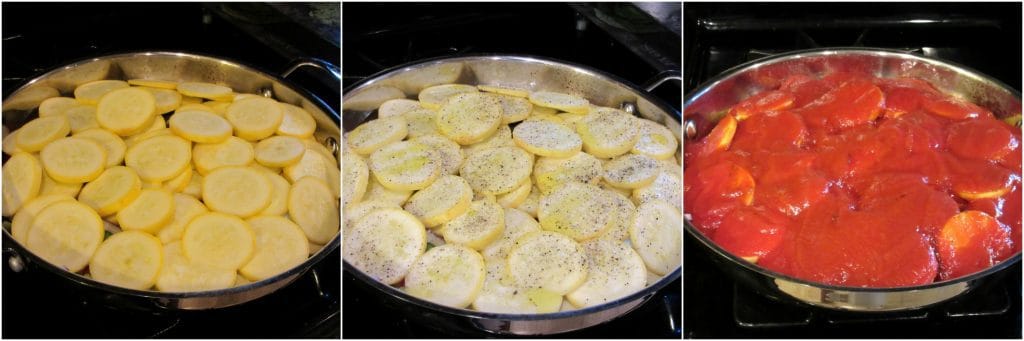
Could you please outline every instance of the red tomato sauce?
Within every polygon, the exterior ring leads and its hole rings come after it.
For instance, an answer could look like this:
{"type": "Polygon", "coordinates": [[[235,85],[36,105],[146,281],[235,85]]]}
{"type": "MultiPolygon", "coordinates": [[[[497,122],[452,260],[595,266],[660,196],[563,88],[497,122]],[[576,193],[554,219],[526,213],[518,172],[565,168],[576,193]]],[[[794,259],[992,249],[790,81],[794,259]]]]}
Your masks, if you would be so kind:
{"type": "Polygon", "coordinates": [[[851,72],[836,72],[819,78],[803,73],[787,77],[763,77],[782,81],[764,82],[770,88],[733,106],[717,124],[704,123],[714,130],[702,140],[685,144],[684,207],[697,229],[726,250],[776,272],[811,281],[842,286],[881,287],[912,286],[961,277],[990,267],[1021,251],[1021,132],[979,106],[942,93],[923,80],[908,78],[884,79],[851,72]]]}

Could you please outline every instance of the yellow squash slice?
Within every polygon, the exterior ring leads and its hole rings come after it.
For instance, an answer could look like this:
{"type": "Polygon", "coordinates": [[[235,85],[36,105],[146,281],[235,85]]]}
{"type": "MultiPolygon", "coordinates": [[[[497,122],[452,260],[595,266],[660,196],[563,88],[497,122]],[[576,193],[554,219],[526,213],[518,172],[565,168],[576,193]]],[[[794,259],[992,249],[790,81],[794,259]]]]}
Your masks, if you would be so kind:
{"type": "Polygon", "coordinates": [[[158,290],[165,292],[190,292],[223,289],[231,287],[235,283],[237,271],[233,269],[226,269],[190,261],[183,255],[182,244],[179,240],[163,245],[163,265],[160,271],[155,285],[158,290]]]}
{"type": "Polygon", "coordinates": [[[542,289],[535,289],[519,288],[509,283],[506,275],[506,263],[504,259],[485,258],[487,272],[485,282],[481,291],[472,305],[474,310],[497,313],[518,314],[536,314],[557,312],[562,305],[563,300],[561,295],[555,294],[542,289]]]}
{"type": "Polygon", "coordinates": [[[54,265],[72,272],[78,272],[86,266],[103,240],[104,234],[103,223],[99,215],[93,210],[84,204],[74,201],[64,201],[51,204],[42,209],[32,222],[27,238],[27,248],[40,257],[54,265]]]}
{"type": "Polygon", "coordinates": [[[272,277],[288,270],[300,264],[307,259],[309,252],[309,244],[303,231],[294,223],[286,218],[279,216],[257,216],[247,220],[255,235],[255,249],[251,260],[239,269],[239,273],[250,280],[257,281],[272,277]]]}
{"type": "Polygon", "coordinates": [[[391,143],[405,138],[409,131],[407,130],[406,119],[400,116],[394,116],[370,121],[358,126],[348,134],[347,142],[354,152],[363,155],[370,155],[378,150],[382,147],[391,143]]]}
{"type": "Polygon", "coordinates": [[[20,128],[16,137],[17,146],[20,150],[28,152],[36,152],[43,149],[46,145],[58,139],[65,137],[71,131],[69,122],[64,115],[57,116],[43,117],[32,120],[20,128]]]}
{"type": "Polygon", "coordinates": [[[612,189],[604,188],[606,194],[611,200],[614,206],[613,208],[616,212],[611,220],[610,225],[598,238],[609,239],[620,241],[627,240],[629,237],[628,231],[633,222],[633,216],[637,206],[628,198],[627,194],[623,194],[612,189]]]}
{"type": "Polygon", "coordinates": [[[516,208],[525,212],[536,218],[539,207],[540,199],[542,195],[540,189],[534,186],[525,200],[518,206],[516,208]]]}
{"type": "Polygon", "coordinates": [[[215,84],[199,82],[183,82],[178,84],[176,88],[178,92],[185,96],[203,98],[213,100],[230,100],[233,96],[233,90],[229,87],[215,84]]]}
{"type": "Polygon", "coordinates": [[[148,181],[163,181],[168,180],[178,175],[188,167],[192,159],[191,143],[183,138],[172,135],[164,135],[151,138],[141,141],[128,149],[125,155],[125,164],[136,171],[141,179],[148,181]]]}
{"type": "Polygon", "coordinates": [[[213,113],[217,115],[223,117],[226,113],[228,105],[229,107],[233,102],[220,101],[209,101],[201,103],[211,109],[213,113]]]}
{"type": "Polygon", "coordinates": [[[550,157],[569,157],[579,152],[582,148],[582,141],[575,131],[565,125],[550,121],[544,120],[528,120],[517,125],[513,132],[513,139],[518,146],[534,154],[550,157]]]}
{"type": "Polygon", "coordinates": [[[133,230],[137,230],[151,234],[155,234],[163,227],[173,219],[175,209],[174,206],[175,200],[170,192],[160,189],[149,189],[141,191],[137,197],[121,210],[117,214],[117,220],[121,228],[126,231],[133,230]]]}
{"type": "Polygon", "coordinates": [[[357,221],[346,236],[343,245],[344,259],[352,265],[369,276],[383,283],[390,285],[401,282],[405,277],[412,265],[426,249],[426,230],[420,221],[414,216],[400,209],[381,209],[370,212],[357,221]]]}
{"type": "Polygon", "coordinates": [[[556,109],[567,112],[581,114],[587,114],[590,109],[589,103],[586,99],[576,96],[554,92],[541,91],[532,93],[529,97],[530,102],[536,105],[544,107],[556,109]]]}
{"type": "Polygon", "coordinates": [[[465,93],[474,93],[478,92],[477,88],[472,86],[461,84],[446,84],[429,87],[424,89],[419,93],[418,98],[421,106],[425,108],[436,110],[440,108],[446,100],[455,95],[465,93]]]}
{"type": "Polygon", "coordinates": [[[635,203],[640,204],[646,203],[655,200],[660,200],[669,203],[678,210],[682,210],[682,183],[679,176],[663,170],[650,185],[640,188],[634,190],[632,196],[635,203]]]}
{"type": "Polygon", "coordinates": [[[123,140],[127,147],[130,148],[142,141],[155,137],[160,136],[175,135],[170,129],[163,129],[161,128],[133,135],[127,137],[123,140]]]}
{"type": "Polygon", "coordinates": [[[155,99],[155,111],[158,115],[174,111],[176,109],[182,104],[182,95],[178,92],[173,90],[148,87],[139,87],[153,94],[155,99]]]}
{"type": "Polygon", "coordinates": [[[664,275],[674,270],[680,266],[681,254],[681,233],[682,219],[678,210],[674,206],[659,200],[653,200],[640,205],[637,209],[633,223],[629,230],[630,243],[643,260],[649,270],[659,275],[664,275]]]}
{"type": "Polygon", "coordinates": [[[43,209],[53,203],[65,201],[74,201],[74,198],[63,194],[51,194],[49,195],[41,195],[27,202],[14,216],[11,223],[11,234],[14,239],[23,245],[27,245],[27,237],[33,222],[35,218],[39,213],[43,209]]]}
{"type": "Polygon", "coordinates": [[[99,80],[83,84],[74,89],[74,93],[75,99],[84,104],[97,105],[103,96],[115,90],[128,88],[129,84],[126,82],[118,80],[99,80]]]}
{"type": "Polygon", "coordinates": [[[289,166],[298,162],[302,157],[306,149],[305,144],[298,138],[287,136],[274,136],[260,141],[255,148],[255,160],[264,166],[277,168],[289,166]]]}
{"type": "Polygon", "coordinates": [[[556,188],[547,196],[541,198],[538,213],[538,219],[543,229],[556,232],[562,233],[578,241],[584,241],[595,237],[604,232],[615,218],[614,204],[607,194],[596,185],[571,182],[556,188]]]}
{"type": "Polygon", "coordinates": [[[128,136],[142,132],[151,127],[157,116],[156,107],[156,100],[153,94],[145,90],[137,88],[124,88],[109,92],[100,100],[97,106],[96,119],[100,126],[121,136],[128,136]]]}
{"type": "Polygon", "coordinates": [[[523,98],[527,98],[530,94],[528,90],[508,86],[492,85],[477,85],[477,88],[481,91],[499,94],[516,97],[523,98]]]}
{"type": "Polygon", "coordinates": [[[82,105],[84,106],[78,106],[68,109],[64,114],[68,120],[71,132],[74,134],[87,130],[100,127],[98,122],[96,119],[96,107],[82,105]]]}
{"type": "Polygon", "coordinates": [[[516,240],[527,233],[541,230],[539,223],[531,216],[527,213],[517,209],[508,208],[504,208],[504,215],[505,227],[500,236],[481,251],[482,255],[489,261],[492,259],[499,260],[503,263],[516,240]]]}
{"type": "Polygon", "coordinates": [[[435,123],[436,111],[424,108],[419,108],[407,112],[402,115],[406,122],[407,138],[414,138],[427,135],[439,135],[441,134],[435,123]]]}
{"type": "Polygon", "coordinates": [[[462,150],[458,144],[439,135],[433,134],[416,137],[410,141],[421,143],[433,148],[433,154],[437,159],[436,161],[441,164],[442,170],[442,175],[448,175],[457,173],[464,160],[464,155],[462,150]]]}
{"type": "Polygon", "coordinates": [[[489,137],[482,141],[474,144],[463,146],[464,155],[468,157],[471,154],[487,149],[495,147],[512,146],[516,145],[513,141],[512,129],[507,125],[500,125],[497,131],[489,137]]]}
{"type": "Polygon", "coordinates": [[[279,216],[287,213],[287,207],[291,185],[285,178],[278,174],[265,170],[261,170],[270,181],[272,185],[273,189],[271,200],[265,209],[258,214],[259,215],[279,216]]]}
{"type": "Polygon", "coordinates": [[[583,150],[599,158],[611,158],[625,153],[631,150],[639,139],[640,135],[637,128],[638,123],[636,118],[622,111],[612,109],[610,110],[598,110],[591,113],[576,123],[576,130],[583,142],[583,150]]]}
{"type": "Polygon", "coordinates": [[[484,140],[496,131],[502,122],[503,111],[501,102],[496,97],[473,92],[455,95],[446,100],[437,113],[435,120],[438,130],[441,134],[461,145],[473,144],[484,140]]]}
{"type": "Polygon", "coordinates": [[[372,200],[376,200],[388,202],[398,206],[404,205],[410,198],[414,191],[412,190],[406,190],[390,189],[382,185],[374,178],[370,176],[363,201],[372,200]]]}
{"type": "Polygon", "coordinates": [[[546,107],[538,105],[534,105],[530,117],[552,116],[556,115],[559,111],[558,109],[546,107]]]}
{"type": "Polygon", "coordinates": [[[521,148],[515,147],[498,147],[485,150],[469,155],[460,169],[460,175],[466,179],[475,192],[482,194],[490,194],[495,195],[507,193],[516,189],[528,180],[533,168],[533,156],[521,148]]]}
{"type": "Polygon", "coordinates": [[[209,212],[206,206],[204,205],[194,197],[185,194],[173,193],[174,207],[174,212],[170,222],[163,226],[156,235],[165,244],[180,240],[186,226],[191,220],[200,215],[209,212]]]}
{"type": "Polygon", "coordinates": [[[554,158],[542,157],[537,160],[533,170],[534,181],[537,187],[541,190],[542,194],[548,194],[556,188],[566,183],[574,182],[595,184],[600,180],[602,172],[601,162],[591,155],[584,152],[578,152],[572,156],[565,158],[554,158]]]}
{"type": "Polygon", "coordinates": [[[472,249],[459,245],[447,244],[430,249],[425,253],[413,264],[405,278],[405,287],[407,292],[414,296],[443,305],[458,308],[465,308],[474,302],[483,286],[486,274],[484,260],[479,253],[472,249]]]}
{"type": "Polygon", "coordinates": [[[317,178],[329,184],[336,196],[340,196],[340,192],[337,188],[340,183],[340,175],[337,167],[337,163],[334,159],[312,149],[307,146],[307,150],[303,154],[302,158],[295,164],[283,168],[283,175],[293,183],[302,178],[308,176],[317,178]]]}
{"type": "Polygon", "coordinates": [[[202,187],[202,200],[213,211],[231,214],[245,218],[259,213],[269,205],[273,191],[273,185],[262,171],[248,167],[231,166],[218,168],[204,177],[202,187]]]}
{"type": "Polygon", "coordinates": [[[2,142],[2,149],[5,154],[12,155],[19,152],[26,152],[19,147],[18,147],[16,142],[17,138],[16,138],[18,131],[17,130],[7,133],[2,142]]]}
{"type": "Polygon", "coordinates": [[[202,186],[203,176],[197,172],[193,170],[193,174],[189,183],[182,191],[182,193],[192,196],[196,198],[201,198],[202,192],[202,186]]]}
{"type": "Polygon", "coordinates": [[[77,197],[83,185],[82,183],[66,183],[58,182],[43,172],[43,175],[40,189],[39,196],[55,194],[61,194],[73,197],[77,197]]]}
{"type": "Polygon", "coordinates": [[[116,166],[107,169],[95,180],[84,185],[78,197],[79,201],[87,205],[103,216],[107,216],[116,213],[136,198],[141,191],[142,182],[134,170],[123,166],[116,166]]]}
{"type": "Polygon", "coordinates": [[[297,106],[286,103],[280,103],[283,109],[283,117],[281,123],[278,127],[277,132],[278,135],[298,137],[299,138],[307,138],[313,135],[316,129],[316,121],[307,111],[297,106]]]}
{"type": "Polygon", "coordinates": [[[16,153],[4,164],[2,169],[3,183],[3,216],[11,217],[26,203],[37,197],[39,193],[42,181],[43,169],[39,161],[32,154],[26,153],[16,153]]]}
{"type": "Polygon", "coordinates": [[[442,226],[441,231],[446,243],[463,245],[481,251],[500,236],[505,227],[504,209],[494,201],[493,197],[471,202],[468,210],[442,226]]]}
{"type": "Polygon", "coordinates": [[[369,167],[375,179],[387,188],[399,190],[418,190],[429,186],[441,173],[442,166],[437,162],[432,148],[424,144],[411,141],[400,141],[388,145],[371,154],[369,162],[369,167]]]}
{"type": "Polygon", "coordinates": [[[588,261],[588,276],[586,281],[579,287],[566,295],[566,299],[575,306],[580,308],[593,306],[616,300],[643,289],[646,285],[646,268],[642,259],[635,251],[623,242],[616,240],[599,239],[582,244],[588,261]]]}
{"type": "MultiPolygon", "coordinates": [[[[180,106],[178,110],[186,108],[189,105],[203,104],[203,98],[188,96],[183,94],[181,108],[180,106]]],[[[208,110],[209,108],[210,107],[205,107],[207,108],[203,110],[208,110]]]]}
{"type": "Polygon", "coordinates": [[[392,99],[382,103],[378,109],[378,117],[382,118],[396,116],[402,116],[407,112],[412,110],[421,108],[419,101],[406,99],[392,99]]]}
{"type": "Polygon", "coordinates": [[[469,209],[473,194],[471,187],[465,180],[457,176],[447,175],[439,178],[426,188],[415,193],[403,207],[418,218],[428,227],[434,227],[445,223],[461,215],[469,209]]]}
{"type": "Polygon", "coordinates": [[[251,164],[255,157],[255,151],[252,144],[240,138],[234,136],[230,136],[220,143],[210,144],[196,144],[192,149],[194,162],[196,169],[200,174],[207,175],[211,172],[222,167],[233,166],[245,166],[251,164]]]}
{"type": "Polygon", "coordinates": [[[96,251],[89,264],[89,272],[93,279],[105,283],[130,289],[143,290],[150,288],[155,284],[163,262],[163,254],[162,245],[158,239],[147,233],[136,231],[125,231],[113,235],[106,239],[96,251]]]}
{"type": "Polygon", "coordinates": [[[521,121],[527,118],[532,113],[533,104],[525,98],[495,94],[494,96],[501,102],[503,110],[502,123],[505,124],[509,124],[521,121]]]}
{"type": "Polygon", "coordinates": [[[282,106],[276,101],[272,99],[260,97],[254,97],[234,102],[228,107],[225,116],[234,128],[235,135],[249,141],[256,141],[273,135],[277,130],[283,120],[284,110],[282,106]]]}
{"type": "Polygon", "coordinates": [[[85,131],[80,132],[73,135],[74,137],[88,139],[98,143],[105,149],[107,157],[106,162],[106,167],[112,167],[118,165],[123,161],[127,146],[123,139],[113,133],[104,129],[90,129],[85,131]]]}
{"type": "Polygon", "coordinates": [[[172,192],[181,192],[187,187],[190,182],[193,175],[193,170],[191,167],[187,167],[184,171],[177,175],[173,178],[163,182],[161,187],[166,190],[172,192]]]}
{"type": "Polygon", "coordinates": [[[380,209],[388,208],[401,209],[401,207],[393,203],[381,200],[368,200],[353,204],[344,208],[343,221],[343,236],[347,238],[351,229],[359,219],[373,211],[380,209]]]}
{"type": "Polygon", "coordinates": [[[131,85],[150,87],[154,88],[174,90],[177,88],[178,82],[172,81],[159,80],[141,79],[130,79],[126,82],[131,85]]]}
{"type": "Polygon", "coordinates": [[[218,268],[236,270],[248,262],[252,257],[255,246],[255,238],[252,230],[248,223],[238,217],[222,213],[213,212],[203,214],[195,218],[188,223],[182,235],[181,244],[184,256],[191,262],[212,266],[218,268]]]}
{"type": "Polygon", "coordinates": [[[40,160],[48,175],[55,180],[66,183],[81,183],[94,180],[103,172],[107,159],[106,151],[101,145],[89,139],[74,137],[68,137],[50,143],[40,152],[40,160]]]}
{"type": "Polygon", "coordinates": [[[340,227],[339,210],[332,192],[323,181],[310,177],[305,177],[295,182],[291,187],[288,200],[288,216],[299,225],[312,243],[325,244],[338,234],[340,227]]]}
{"type": "Polygon", "coordinates": [[[640,154],[628,154],[617,157],[604,165],[604,170],[603,179],[610,185],[621,188],[634,189],[646,186],[652,183],[661,171],[661,165],[656,159],[640,154]]]}
{"type": "Polygon", "coordinates": [[[581,246],[570,238],[559,233],[547,231],[535,231],[526,234],[517,239],[509,254],[507,262],[507,271],[513,285],[523,289],[537,289],[544,290],[534,293],[539,296],[560,296],[573,291],[584,283],[588,275],[588,270],[585,252],[581,246]]]}
{"type": "Polygon", "coordinates": [[[496,197],[498,203],[502,206],[508,208],[515,208],[522,204],[529,196],[533,187],[532,183],[528,177],[526,181],[516,189],[508,193],[502,194],[496,197]]]}
{"type": "Polygon", "coordinates": [[[82,103],[73,98],[65,97],[52,97],[44,100],[39,104],[38,111],[39,117],[59,116],[64,115],[67,110],[74,107],[83,106],[82,103]]]}
{"type": "Polygon", "coordinates": [[[180,136],[196,143],[218,143],[222,142],[231,136],[233,128],[229,122],[222,117],[210,112],[198,110],[179,110],[174,113],[168,121],[171,131],[180,136]]]}
{"type": "Polygon", "coordinates": [[[343,154],[342,159],[343,165],[342,206],[347,207],[351,204],[362,201],[367,188],[369,177],[369,169],[366,163],[359,157],[353,154],[343,154]]]}
{"type": "Polygon", "coordinates": [[[678,147],[678,143],[676,137],[667,127],[649,120],[644,119],[640,119],[640,129],[639,133],[640,137],[631,150],[632,153],[645,155],[660,160],[668,159],[672,157],[678,147]]]}

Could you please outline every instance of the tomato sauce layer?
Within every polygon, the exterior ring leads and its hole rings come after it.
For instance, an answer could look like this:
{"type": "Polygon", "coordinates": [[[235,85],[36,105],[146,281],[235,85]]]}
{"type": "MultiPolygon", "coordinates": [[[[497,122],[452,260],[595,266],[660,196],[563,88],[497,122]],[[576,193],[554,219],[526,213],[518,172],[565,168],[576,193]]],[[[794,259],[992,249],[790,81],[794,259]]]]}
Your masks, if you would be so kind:
{"type": "Polygon", "coordinates": [[[850,72],[837,72],[821,77],[801,73],[763,84],[770,89],[754,95],[726,110],[706,138],[685,144],[684,208],[695,227],[727,251],[770,270],[810,281],[843,286],[880,287],[915,286],[959,277],[987,269],[1021,251],[1021,131],[999,119],[983,107],[940,92],[924,80],[909,78],[882,79],[850,72]]]}

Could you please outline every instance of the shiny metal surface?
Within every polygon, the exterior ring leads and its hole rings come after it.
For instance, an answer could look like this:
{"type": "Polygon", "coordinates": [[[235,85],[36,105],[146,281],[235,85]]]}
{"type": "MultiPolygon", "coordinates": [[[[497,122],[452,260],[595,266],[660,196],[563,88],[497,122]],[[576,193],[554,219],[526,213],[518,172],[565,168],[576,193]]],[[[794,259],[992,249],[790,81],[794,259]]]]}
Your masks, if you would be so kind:
{"type": "MultiPolygon", "coordinates": [[[[773,81],[781,81],[787,70],[809,70],[819,73],[851,67],[866,68],[879,77],[915,77],[931,82],[940,90],[986,107],[1000,118],[1021,113],[1021,93],[996,80],[961,65],[891,50],[858,48],[831,48],[797,51],[756,60],[728,70],[691,93],[684,99],[684,115],[687,119],[687,134],[691,129],[691,118],[701,114],[707,120],[716,120],[731,106],[751,95],[770,87],[773,81]],[[765,75],[776,75],[777,80],[765,75]]],[[[688,235],[698,240],[712,255],[714,260],[739,281],[769,297],[786,300],[795,300],[806,304],[838,310],[863,311],[892,311],[916,309],[942,302],[967,292],[1011,265],[1022,260],[1020,252],[999,264],[969,276],[914,287],[882,288],[841,287],[806,281],[767,270],[733,255],[722,249],[698,231],[688,218],[683,222],[688,235]]],[[[697,131],[693,124],[694,135],[703,136],[707,131],[697,131]]]]}
{"type": "Polygon", "coordinates": [[[19,254],[15,250],[11,249],[5,249],[5,254],[7,254],[8,260],[8,266],[10,270],[16,273],[24,270],[24,262],[19,254]]]}
{"type": "MultiPolygon", "coordinates": [[[[834,70],[855,69],[859,71],[868,71],[878,77],[915,77],[929,82],[943,92],[962,98],[989,109],[999,118],[1021,113],[1020,92],[1007,86],[1001,82],[962,65],[894,50],[861,48],[829,48],[795,51],[759,59],[733,68],[710,80],[686,97],[684,101],[685,116],[700,114],[710,121],[716,121],[722,112],[746,97],[778,84],[791,71],[801,70],[821,74],[834,70]]],[[[705,132],[697,132],[702,136],[705,132]]]]}
{"type": "MultiPolygon", "coordinates": [[[[33,79],[4,99],[3,118],[4,131],[14,131],[34,116],[40,100],[24,102],[25,95],[41,89],[51,88],[61,95],[73,97],[73,89],[79,85],[101,79],[117,79],[124,80],[138,78],[179,81],[197,81],[223,84],[240,93],[262,93],[261,89],[271,89],[276,100],[302,107],[312,114],[318,125],[314,138],[322,143],[328,138],[335,138],[340,135],[338,114],[316,97],[276,76],[244,65],[218,58],[177,52],[145,52],[107,56],[76,62],[49,72],[33,79]],[[9,107],[10,102],[21,102],[19,106],[9,107]]],[[[20,255],[25,262],[54,273],[74,283],[75,289],[87,288],[83,294],[114,304],[146,310],[154,309],[189,310],[220,308],[239,304],[261,297],[289,284],[308,270],[340,245],[340,233],[303,263],[281,274],[261,281],[222,290],[182,293],[170,293],[120,288],[95,281],[89,278],[62,270],[37,257],[13,239],[5,228],[3,236],[4,245],[16,251],[13,255],[20,255]]]]}
{"type": "MultiPolygon", "coordinates": [[[[348,132],[368,119],[383,102],[390,99],[413,97],[423,89],[437,84],[453,83],[509,86],[534,91],[555,91],[573,94],[586,98],[593,104],[617,108],[626,103],[635,103],[635,115],[666,125],[679,139],[680,135],[680,114],[657,98],[614,76],[573,64],[530,56],[485,55],[453,58],[444,58],[417,62],[385,71],[353,85],[343,96],[343,129],[348,132]]],[[[647,301],[660,289],[680,277],[681,267],[640,291],[606,304],[571,311],[530,315],[489,313],[443,306],[414,297],[394,287],[378,282],[344,261],[343,268],[367,285],[375,288],[392,299],[400,302],[404,310],[425,319],[454,320],[494,334],[541,335],[572,331],[603,323],[629,312],[647,301]]]]}

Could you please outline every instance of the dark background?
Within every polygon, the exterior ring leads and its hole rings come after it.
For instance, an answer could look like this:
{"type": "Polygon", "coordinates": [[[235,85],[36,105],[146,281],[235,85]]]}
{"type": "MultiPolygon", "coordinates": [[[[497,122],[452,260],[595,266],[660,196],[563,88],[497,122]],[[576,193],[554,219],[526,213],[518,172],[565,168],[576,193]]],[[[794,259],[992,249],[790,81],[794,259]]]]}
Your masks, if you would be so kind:
{"type": "MultiPolygon", "coordinates": [[[[311,57],[323,59],[337,65],[340,57],[339,8],[314,9],[306,4],[200,3],[110,3],[96,4],[68,3],[5,3],[3,7],[3,40],[2,89],[5,97],[29,80],[53,69],[80,60],[110,54],[151,50],[197,53],[228,59],[277,75],[298,58],[311,57]]],[[[313,269],[319,276],[304,275],[290,285],[268,296],[234,307],[209,311],[174,313],[154,309],[139,311],[124,309],[113,299],[86,298],[85,294],[94,292],[31,265],[21,272],[14,272],[7,265],[9,240],[5,234],[3,268],[3,338],[141,338],[148,337],[193,338],[230,337],[235,338],[340,337],[340,253],[336,250],[313,269]]],[[[338,80],[303,70],[288,79],[301,88],[305,88],[339,111],[340,96],[338,80]]]]}
{"type": "MultiPolygon", "coordinates": [[[[271,5],[252,3],[102,3],[5,3],[3,9],[3,94],[8,95],[25,81],[46,71],[75,61],[103,55],[142,51],[174,51],[204,54],[236,61],[273,74],[280,74],[298,57],[315,57],[339,65],[340,36],[337,10],[328,16],[326,11],[318,12],[304,4],[271,5]],[[310,20],[294,19],[311,12],[319,15],[310,20]]],[[[307,87],[337,109],[339,97],[325,95],[332,87],[321,85],[320,76],[302,71],[293,81],[307,87]]]]}
{"type": "MultiPolygon", "coordinates": [[[[372,74],[403,64],[428,58],[479,53],[526,54],[558,59],[587,66],[622,78],[638,86],[661,72],[671,70],[680,71],[681,65],[678,14],[669,22],[676,27],[668,27],[626,3],[474,3],[346,3],[343,7],[343,83],[345,87],[372,74]]],[[[668,82],[654,93],[676,108],[681,108],[679,82],[668,82]]]]}
{"type": "Polygon", "coordinates": [[[1021,3],[969,3],[836,3],[824,4],[802,3],[748,3],[744,4],[706,3],[686,3],[684,7],[684,58],[686,79],[685,92],[689,93],[701,82],[729,68],[750,60],[780,52],[811,48],[853,46],[901,49],[962,64],[998,79],[1016,89],[1021,90],[1021,3]]]}
{"type": "MultiPolygon", "coordinates": [[[[684,91],[689,94],[705,81],[730,68],[752,60],[791,50],[827,47],[856,46],[899,49],[918,54],[956,62],[996,78],[1019,91],[1021,87],[1021,3],[855,3],[771,3],[685,3],[684,8],[684,91]]],[[[1001,272],[1002,276],[957,299],[929,308],[906,313],[884,314],[849,314],[770,300],[738,284],[715,263],[701,245],[687,234],[684,247],[685,309],[684,316],[685,338],[719,337],[828,338],[1021,338],[1021,263],[1016,264],[1001,272]]]]}

